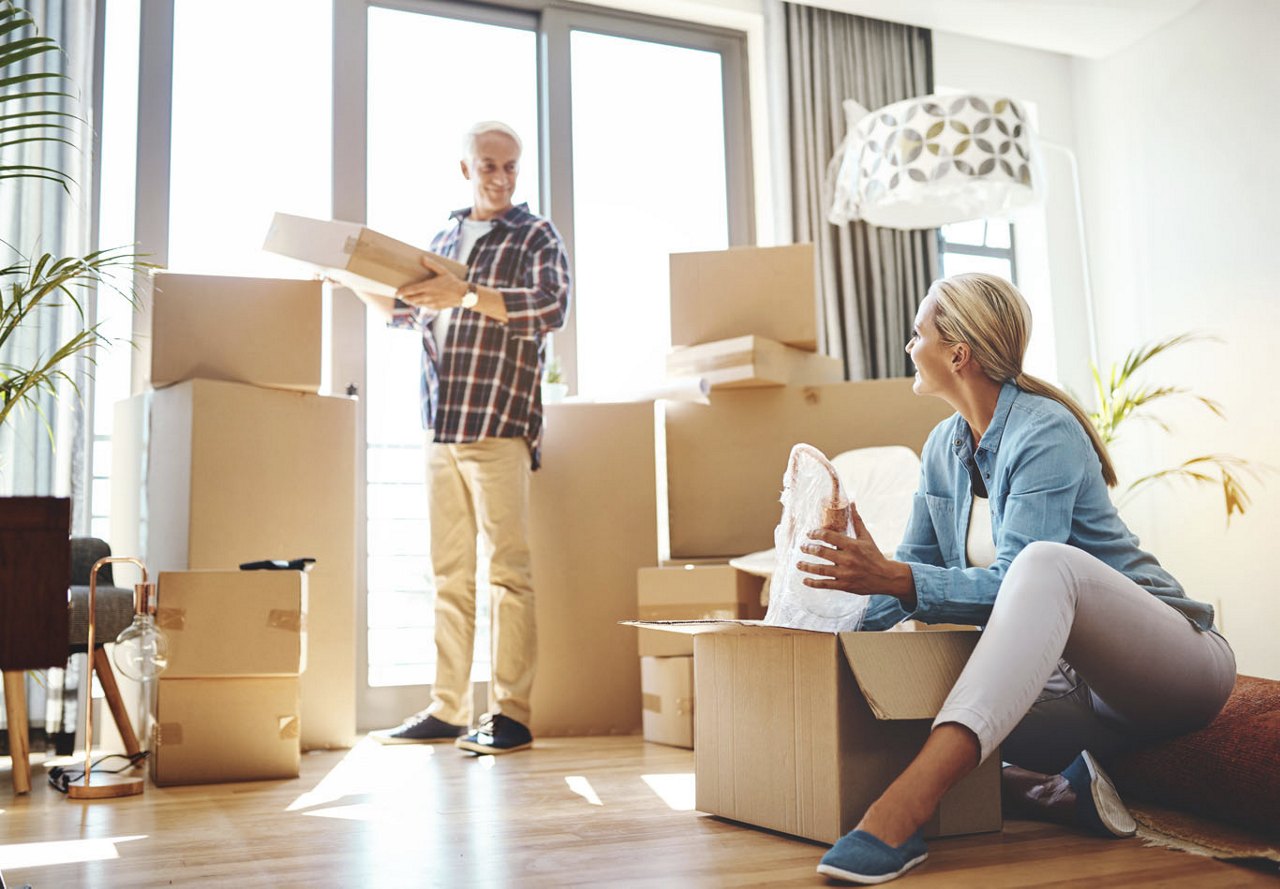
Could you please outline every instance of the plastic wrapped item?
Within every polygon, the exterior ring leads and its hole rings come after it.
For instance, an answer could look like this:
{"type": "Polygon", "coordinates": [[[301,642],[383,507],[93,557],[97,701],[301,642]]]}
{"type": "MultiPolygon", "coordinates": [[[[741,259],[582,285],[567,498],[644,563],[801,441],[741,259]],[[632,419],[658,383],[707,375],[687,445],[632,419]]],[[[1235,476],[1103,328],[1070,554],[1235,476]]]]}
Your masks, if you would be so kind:
{"type": "Polygon", "coordinates": [[[783,480],[782,518],[775,531],[776,562],[770,584],[770,601],[764,624],[819,631],[850,631],[859,629],[869,602],[869,597],[836,590],[818,589],[807,586],[802,582],[809,576],[795,567],[799,561],[823,561],[818,557],[801,552],[799,548],[809,541],[809,532],[821,527],[855,537],[850,518],[850,502],[835,468],[822,452],[804,443],[793,446],[783,480]]]}

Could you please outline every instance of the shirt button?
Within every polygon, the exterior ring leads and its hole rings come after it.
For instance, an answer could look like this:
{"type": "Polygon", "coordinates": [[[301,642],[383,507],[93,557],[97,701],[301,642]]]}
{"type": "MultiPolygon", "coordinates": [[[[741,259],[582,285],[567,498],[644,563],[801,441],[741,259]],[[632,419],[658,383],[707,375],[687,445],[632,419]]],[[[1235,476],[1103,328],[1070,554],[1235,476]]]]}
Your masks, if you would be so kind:
{"type": "Polygon", "coordinates": [[[989,479],[991,474],[987,473],[983,476],[987,479],[989,479]]]}
{"type": "Polygon", "coordinates": [[[957,438],[954,442],[954,446],[958,447],[962,445],[962,440],[957,438]]]}

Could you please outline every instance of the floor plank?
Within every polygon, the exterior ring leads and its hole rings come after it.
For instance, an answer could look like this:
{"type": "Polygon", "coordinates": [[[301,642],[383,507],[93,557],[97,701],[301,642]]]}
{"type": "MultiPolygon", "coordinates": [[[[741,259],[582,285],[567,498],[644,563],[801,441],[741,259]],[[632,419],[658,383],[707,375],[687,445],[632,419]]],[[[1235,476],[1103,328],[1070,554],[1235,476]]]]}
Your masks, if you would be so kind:
{"type": "MultiPolygon", "coordinates": [[[[825,847],[693,812],[692,753],[627,737],[541,740],[535,750],[503,757],[471,757],[446,746],[381,747],[366,740],[352,750],[306,754],[300,780],[149,789],[140,797],[93,803],[70,802],[43,782],[39,766],[31,795],[0,801],[0,869],[11,888],[196,886],[324,887],[521,886],[828,886],[813,870],[825,847]]],[[[929,860],[899,885],[921,887],[1212,887],[1278,885],[1273,874],[1126,841],[1107,841],[1032,822],[1009,822],[1002,833],[932,841],[929,860]]],[[[0,788],[10,785],[0,766],[0,788]]]]}

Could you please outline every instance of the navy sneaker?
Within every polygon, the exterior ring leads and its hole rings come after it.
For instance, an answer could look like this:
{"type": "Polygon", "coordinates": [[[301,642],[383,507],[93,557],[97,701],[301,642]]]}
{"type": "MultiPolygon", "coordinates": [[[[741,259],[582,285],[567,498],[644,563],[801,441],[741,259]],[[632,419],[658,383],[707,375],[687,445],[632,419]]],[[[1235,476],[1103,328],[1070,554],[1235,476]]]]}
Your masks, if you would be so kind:
{"type": "Polygon", "coordinates": [[[383,745],[438,743],[452,741],[464,735],[468,727],[447,723],[423,711],[407,719],[400,727],[369,732],[369,737],[383,745]]]}
{"type": "Polygon", "coordinates": [[[497,714],[484,714],[481,718],[480,726],[477,730],[457,739],[454,744],[461,749],[479,754],[501,754],[526,749],[532,746],[533,738],[528,728],[520,722],[499,713],[497,714]]]}
{"type": "Polygon", "coordinates": [[[826,876],[864,885],[884,883],[896,878],[927,859],[927,849],[918,831],[900,846],[894,848],[868,832],[855,829],[844,836],[825,854],[817,868],[817,872],[826,876]]]}
{"type": "Polygon", "coordinates": [[[1090,752],[1085,750],[1061,774],[1068,782],[1076,795],[1075,812],[1075,824],[1102,836],[1113,837],[1132,837],[1136,832],[1136,822],[1123,803],[1114,785],[1090,752]]]}

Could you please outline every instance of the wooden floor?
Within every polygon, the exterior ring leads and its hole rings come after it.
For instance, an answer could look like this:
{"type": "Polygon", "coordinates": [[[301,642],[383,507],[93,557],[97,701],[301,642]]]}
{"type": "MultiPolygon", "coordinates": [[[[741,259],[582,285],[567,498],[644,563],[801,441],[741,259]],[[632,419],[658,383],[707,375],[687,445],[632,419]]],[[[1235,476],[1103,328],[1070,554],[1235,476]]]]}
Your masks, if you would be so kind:
{"type": "MultiPolygon", "coordinates": [[[[531,751],[500,757],[470,757],[450,747],[381,747],[365,740],[352,750],[307,754],[298,780],[148,789],[144,796],[90,804],[68,801],[36,776],[30,796],[11,797],[7,760],[0,768],[0,868],[9,889],[29,884],[35,889],[185,886],[286,887],[524,887],[584,885],[657,886],[829,886],[814,870],[823,846],[719,820],[693,811],[692,753],[625,738],[544,739],[531,751]]],[[[1041,824],[1009,821],[1003,833],[932,841],[929,861],[896,885],[907,887],[1135,887],[1277,886],[1274,874],[1144,845],[1138,840],[1106,841],[1041,824]]]]}

